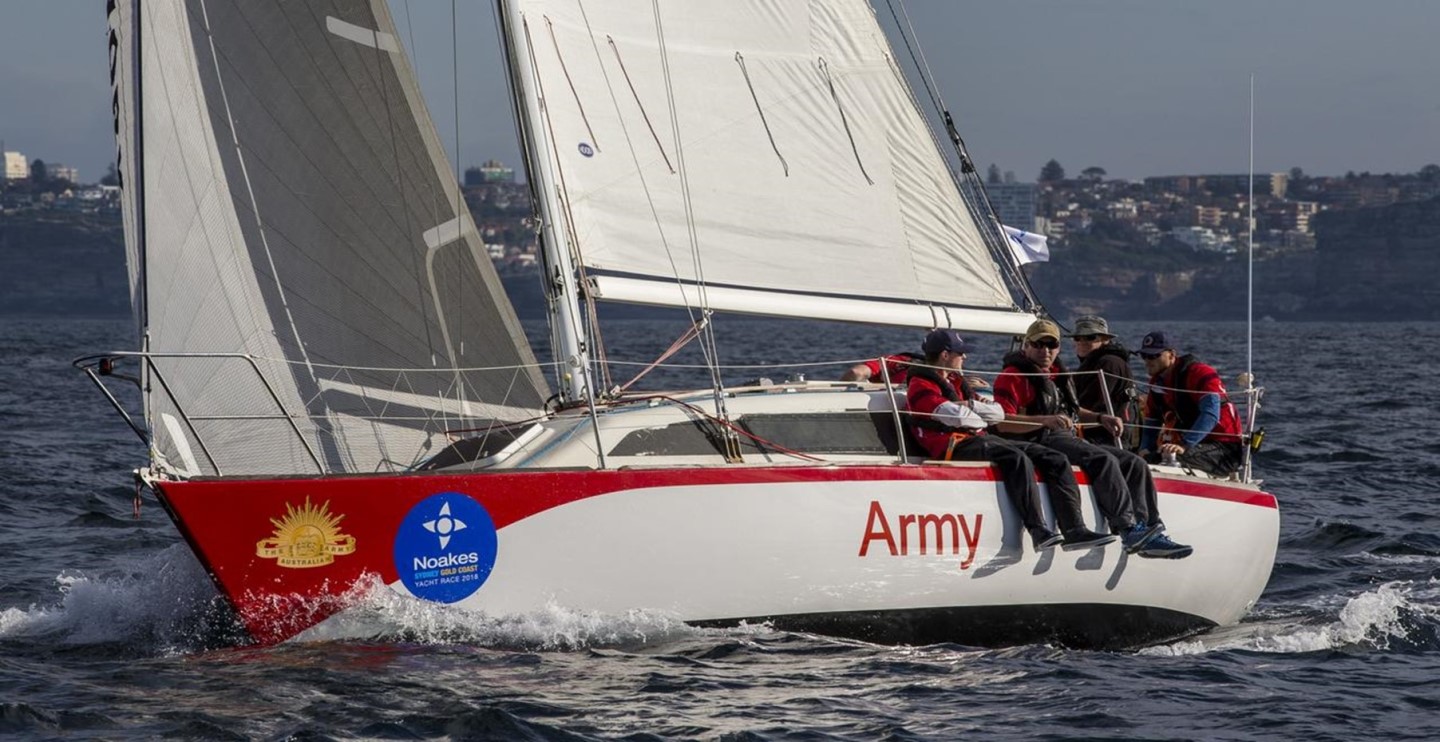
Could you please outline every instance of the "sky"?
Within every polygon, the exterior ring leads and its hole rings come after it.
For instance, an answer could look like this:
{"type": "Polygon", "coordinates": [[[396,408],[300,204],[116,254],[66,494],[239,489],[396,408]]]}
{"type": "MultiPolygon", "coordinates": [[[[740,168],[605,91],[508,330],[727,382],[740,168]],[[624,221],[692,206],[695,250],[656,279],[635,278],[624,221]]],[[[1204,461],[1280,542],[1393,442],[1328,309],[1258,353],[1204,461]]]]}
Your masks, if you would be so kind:
{"type": "MultiPolygon", "coordinates": [[[[1249,165],[1251,76],[1255,91],[1255,169],[1263,173],[1299,167],[1312,176],[1413,171],[1440,160],[1439,0],[904,0],[905,8],[941,93],[979,167],[992,164],[1032,181],[1052,157],[1072,175],[1094,165],[1121,179],[1191,173],[1244,172],[1249,165]]],[[[0,0],[0,136],[5,149],[79,168],[82,179],[97,180],[113,157],[104,0],[0,0]]],[[[481,0],[389,0],[399,34],[412,55],[441,138],[463,166],[494,158],[518,165],[518,148],[510,116],[490,1],[481,0]]],[[[890,12],[885,0],[874,0],[887,24],[890,12]]]]}

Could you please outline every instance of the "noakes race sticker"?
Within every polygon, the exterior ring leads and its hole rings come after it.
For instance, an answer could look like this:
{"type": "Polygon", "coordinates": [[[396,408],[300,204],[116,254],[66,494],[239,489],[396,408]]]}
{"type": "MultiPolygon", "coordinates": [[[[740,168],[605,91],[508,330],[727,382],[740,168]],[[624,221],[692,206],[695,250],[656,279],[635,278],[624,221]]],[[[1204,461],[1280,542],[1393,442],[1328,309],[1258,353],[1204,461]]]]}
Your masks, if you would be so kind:
{"type": "Polygon", "coordinates": [[[447,492],[431,496],[413,507],[402,522],[394,542],[394,561],[400,579],[412,594],[423,599],[445,603],[457,602],[473,594],[486,580],[494,567],[498,546],[496,529],[487,511],[473,498],[459,493],[447,492]]]}

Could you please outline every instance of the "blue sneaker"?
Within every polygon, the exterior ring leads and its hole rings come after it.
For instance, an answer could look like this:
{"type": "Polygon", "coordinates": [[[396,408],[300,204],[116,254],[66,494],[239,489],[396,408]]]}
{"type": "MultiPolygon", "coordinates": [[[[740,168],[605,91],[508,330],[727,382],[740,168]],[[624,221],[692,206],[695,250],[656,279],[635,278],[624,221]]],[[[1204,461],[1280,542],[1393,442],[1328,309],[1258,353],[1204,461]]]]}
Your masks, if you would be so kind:
{"type": "Polygon", "coordinates": [[[1138,551],[1138,555],[1145,558],[1182,559],[1190,556],[1193,552],[1193,546],[1178,544],[1163,534],[1156,534],[1138,551]]]}
{"type": "Polygon", "coordinates": [[[1137,523],[1122,534],[1122,542],[1126,553],[1133,554],[1137,553],[1148,543],[1158,536],[1163,528],[1163,524],[1157,524],[1152,526],[1137,523]]]}

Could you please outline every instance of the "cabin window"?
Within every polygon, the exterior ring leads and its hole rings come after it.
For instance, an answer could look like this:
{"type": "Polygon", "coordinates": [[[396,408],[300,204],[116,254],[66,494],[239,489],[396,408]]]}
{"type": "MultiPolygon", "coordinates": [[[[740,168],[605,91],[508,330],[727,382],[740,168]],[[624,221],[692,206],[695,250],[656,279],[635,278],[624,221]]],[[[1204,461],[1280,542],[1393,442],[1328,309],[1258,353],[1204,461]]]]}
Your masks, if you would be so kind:
{"type": "MultiPolygon", "coordinates": [[[[890,414],[855,411],[838,413],[788,413],[742,416],[736,423],[742,430],[785,449],[816,455],[883,455],[895,453],[893,420],[890,414]]],[[[721,455],[723,451],[717,437],[719,428],[700,421],[688,421],[660,427],[631,431],[609,452],[609,456],[721,455]]],[[[738,437],[741,456],[763,453],[767,447],[743,434],[738,437]]]]}

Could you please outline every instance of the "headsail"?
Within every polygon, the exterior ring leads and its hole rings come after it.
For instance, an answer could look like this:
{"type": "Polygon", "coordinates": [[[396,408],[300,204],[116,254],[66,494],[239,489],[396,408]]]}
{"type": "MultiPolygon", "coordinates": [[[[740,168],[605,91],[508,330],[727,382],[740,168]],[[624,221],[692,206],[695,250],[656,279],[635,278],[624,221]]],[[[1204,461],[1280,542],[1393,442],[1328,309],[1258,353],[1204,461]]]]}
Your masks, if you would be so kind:
{"type": "Polygon", "coordinates": [[[530,97],[523,101],[532,136],[546,139],[537,175],[556,189],[570,247],[588,271],[598,298],[674,305],[699,303],[697,284],[714,287],[709,306],[743,312],[918,325],[944,324],[998,332],[1015,331],[1029,322],[986,245],[982,217],[969,212],[868,3],[863,0],[741,0],[719,3],[702,0],[614,0],[600,4],[567,0],[507,0],[504,4],[518,72],[530,97]]]}
{"type": "Polygon", "coordinates": [[[159,458],[185,474],[268,474],[396,470],[416,462],[445,430],[536,415],[549,392],[465,207],[383,0],[337,0],[321,3],[238,0],[114,0],[111,23],[121,61],[136,44],[134,64],[119,64],[118,99],[141,87],[142,110],[116,107],[123,176],[140,169],[144,176],[127,182],[127,237],[136,263],[132,293],[144,314],[148,349],[154,356],[146,410],[159,458]]]}

